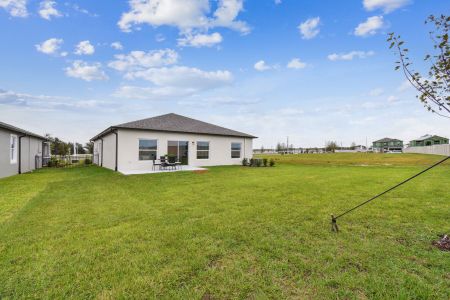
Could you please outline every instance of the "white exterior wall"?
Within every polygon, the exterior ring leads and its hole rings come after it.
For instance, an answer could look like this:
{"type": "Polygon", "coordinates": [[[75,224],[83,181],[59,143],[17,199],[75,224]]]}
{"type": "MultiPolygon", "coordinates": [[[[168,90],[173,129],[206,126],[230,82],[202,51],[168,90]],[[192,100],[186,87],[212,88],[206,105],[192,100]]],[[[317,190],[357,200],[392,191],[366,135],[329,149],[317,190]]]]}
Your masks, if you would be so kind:
{"type": "Polygon", "coordinates": [[[36,168],[36,163],[35,159],[36,155],[41,156],[39,164],[37,167],[39,168],[41,167],[42,151],[42,145],[43,141],[39,139],[32,137],[23,137],[21,140],[21,172],[24,173],[32,171],[36,168]]]}
{"type": "Polygon", "coordinates": [[[115,161],[116,157],[115,153],[116,149],[116,135],[112,133],[103,137],[103,167],[105,167],[114,170],[115,168],[115,161]]]}
{"type": "Polygon", "coordinates": [[[11,133],[18,137],[20,134],[1,128],[0,129],[0,178],[18,174],[18,162],[11,163],[10,154],[10,139],[11,133]]]}
{"type": "MultiPolygon", "coordinates": [[[[118,171],[129,171],[140,170],[138,171],[152,170],[153,161],[139,161],[139,139],[157,140],[157,157],[163,156],[168,153],[168,141],[188,141],[188,164],[191,166],[207,166],[230,165],[240,165],[243,158],[251,158],[253,154],[252,148],[253,144],[252,138],[221,136],[198,134],[161,132],[141,130],[134,130],[118,129],[118,171]],[[197,159],[197,141],[204,141],[209,142],[209,159],[197,159]],[[241,143],[241,158],[231,158],[231,143],[241,143]]],[[[107,136],[103,137],[104,142],[103,149],[104,156],[103,165],[105,167],[114,170],[115,164],[115,134],[110,134],[107,136]]],[[[98,144],[99,153],[101,150],[101,141],[97,140],[93,143],[98,144]]]]}
{"type": "MultiPolygon", "coordinates": [[[[18,174],[18,162],[19,160],[18,155],[15,163],[10,163],[10,136],[14,134],[17,138],[17,150],[18,148],[19,138],[22,134],[4,129],[0,129],[0,178],[18,174]]],[[[25,136],[20,139],[21,149],[21,172],[24,173],[32,171],[36,168],[35,161],[35,156],[37,155],[42,156],[42,146],[43,140],[33,137],[25,136]]],[[[37,168],[41,167],[41,160],[37,168]]]]}

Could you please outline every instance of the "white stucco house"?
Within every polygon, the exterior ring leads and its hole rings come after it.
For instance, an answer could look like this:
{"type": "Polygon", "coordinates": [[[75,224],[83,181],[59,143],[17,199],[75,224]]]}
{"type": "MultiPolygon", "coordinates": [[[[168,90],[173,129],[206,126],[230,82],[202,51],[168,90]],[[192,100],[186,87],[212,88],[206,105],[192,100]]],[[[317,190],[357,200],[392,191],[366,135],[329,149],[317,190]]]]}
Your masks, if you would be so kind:
{"type": "Polygon", "coordinates": [[[94,144],[94,163],[107,168],[124,173],[152,171],[154,160],[166,155],[176,156],[179,161],[186,165],[197,167],[203,166],[234,165],[240,164],[243,158],[252,158],[252,149],[254,136],[190,118],[172,113],[112,126],[103,131],[91,139],[94,144]]]}
{"type": "Polygon", "coordinates": [[[50,156],[50,150],[48,142],[46,138],[39,135],[6,123],[0,122],[0,178],[32,171],[42,167],[44,160],[50,156]]]}

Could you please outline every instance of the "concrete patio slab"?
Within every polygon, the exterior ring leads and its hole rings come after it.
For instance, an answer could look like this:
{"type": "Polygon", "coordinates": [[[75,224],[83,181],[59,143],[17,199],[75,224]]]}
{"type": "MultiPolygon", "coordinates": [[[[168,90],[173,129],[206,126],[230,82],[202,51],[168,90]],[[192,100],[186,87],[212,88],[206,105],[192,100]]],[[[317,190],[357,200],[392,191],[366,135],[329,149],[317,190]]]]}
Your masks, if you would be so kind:
{"type": "Polygon", "coordinates": [[[176,172],[185,171],[197,171],[208,170],[205,168],[197,167],[185,165],[184,165],[180,167],[182,168],[178,168],[175,170],[170,169],[162,170],[164,169],[159,170],[158,168],[155,168],[155,170],[135,170],[125,171],[121,171],[119,172],[125,175],[130,175],[147,174],[166,173],[176,172]]]}

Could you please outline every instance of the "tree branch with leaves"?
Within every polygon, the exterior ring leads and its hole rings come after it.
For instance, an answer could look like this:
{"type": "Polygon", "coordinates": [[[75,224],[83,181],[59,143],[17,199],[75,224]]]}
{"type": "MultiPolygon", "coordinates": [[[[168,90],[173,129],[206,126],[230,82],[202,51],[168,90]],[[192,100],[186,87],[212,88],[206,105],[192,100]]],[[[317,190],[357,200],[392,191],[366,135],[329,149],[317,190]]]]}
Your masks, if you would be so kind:
{"type": "Polygon", "coordinates": [[[450,118],[450,47],[448,43],[448,32],[450,28],[450,17],[443,15],[437,17],[430,15],[425,22],[425,24],[432,24],[435,29],[429,32],[430,38],[433,44],[434,53],[425,55],[424,61],[429,63],[430,66],[426,76],[424,76],[414,69],[412,61],[409,55],[409,49],[405,47],[405,43],[400,36],[394,33],[390,33],[387,40],[390,44],[389,48],[394,49],[399,59],[396,63],[395,70],[401,70],[408,81],[419,93],[417,97],[423,104],[427,110],[443,117],[450,118]]]}

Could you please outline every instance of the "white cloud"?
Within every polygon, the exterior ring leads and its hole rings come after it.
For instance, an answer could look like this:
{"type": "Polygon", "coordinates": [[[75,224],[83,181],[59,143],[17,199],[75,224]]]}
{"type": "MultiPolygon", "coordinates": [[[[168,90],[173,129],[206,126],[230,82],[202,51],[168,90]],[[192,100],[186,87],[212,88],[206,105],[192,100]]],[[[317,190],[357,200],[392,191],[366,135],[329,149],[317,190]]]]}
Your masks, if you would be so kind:
{"type": "Polygon", "coordinates": [[[287,64],[287,68],[296,69],[302,69],[306,67],[307,65],[307,64],[303,62],[298,58],[294,58],[287,64]]]}
{"type": "Polygon", "coordinates": [[[376,89],[371,89],[373,90],[369,91],[369,96],[376,97],[382,95],[384,92],[385,91],[381,88],[374,88],[376,89]]]}
{"type": "Polygon", "coordinates": [[[299,108],[291,107],[286,107],[278,110],[277,109],[276,115],[280,115],[288,117],[297,117],[304,114],[305,113],[303,109],[299,108]]]}
{"type": "Polygon", "coordinates": [[[51,20],[52,17],[60,17],[62,16],[60,12],[55,8],[56,2],[49,0],[45,0],[40,3],[39,11],[39,15],[43,18],[47,20],[51,20]]]}
{"type": "Polygon", "coordinates": [[[95,47],[91,44],[89,40],[84,40],[86,41],[82,41],[77,45],[74,53],[78,55],[92,55],[95,51],[95,47]]]}
{"type": "Polygon", "coordinates": [[[392,95],[390,95],[387,99],[387,101],[391,103],[394,102],[398,101],[399,99],[399,97],[392,95]]]}
{"type": "Polygon", "coordinates": [[[159,42],[163,42],[165,40],[165,36],[162,34],[157,34],[155,38],[156,41],[159,42]]]}
{"type": "Polygon", "coordinates": [[[163,49],[161,50],[155,50],[147,52],[141,51],[133,51],[128,54],[123,54],[115,55],[115,60],[109,63],[108,66],[119,71],[127,71],[125,72],[144,70],[150,68],[165,66],[170,65],[177,63],[179,57],[177,52],[173,50],[169,49],[163,49]]]}
{"type": "Polygon", "coordinates": [[[233,79],[231,72],[219,70],[217,71],[205,71],[195,68],[183,66],[172,66],[174,67],[152,68],[145,70],[130,72],[126,74],[126,79],[135,79],[137,78],[149,81],[157,86],[184,88],[191,88],[197,90],[202,90],[214,88],[222,86],[231,82],[233,79]]]}
{"type": "Polygon", "coordinates": [[[60,48],[63,41],[62,39],[52,38],[45,41],[40,44],[35,45],[37,51],[41,52],[45,54],[57,54],[57,52],[60,48]]]}
{"type": "Polygon", "coordinates": [[[385,13],[389,13],[397,9],[407,5],[411,3],[411,0],[363,0],[363,4],[365,9],[369,11],[372,11],[376,9],[382,9],[385,13]]]}
{"type": "Polygon", "coordinates": [[[109,78],[102,69],[102,65],[99,63],[94,63],[90,64],[80,60],[78,60],[73,62],[71,67],[67,67],[65,70],[67,76],[80,79],[87,81],[100,80],[106,80],[109,78]]]}
{"type": "Polygon", "coordinates": [[[183,32],[189,32],[195,29],[200,30],[207,30],[214,27],[222,27],[229,28],[240,31],[242,33],[247,33],[251,30],[245,22],[235,20],[243,8],[243,0],[220,0],[217,8],[211,16],[210,13],[211,8],[208,0],[129,0],[130,10],[122,15],[118,25],[122,31],[130,32],[134,25],[145,24],[152,26],[161,26],[165,25],[177,27],[183,32]]]}
{"type": "Polygon", "coordinates": [[[211,47],[222,42],[222,37],[220,33],[216,32],[215,33],[209,34],[198,34],[194,35],[190,34],[186,34],[183,38],[178,39],[178,44],[179,46],[188,47],[211,47]]]}
{"type": "Polygon", "coordinates": [[[190,106],[196,108],[200,106],[205,107],[217,107],[218,105],[223,106],[241,106],[239,107],[256,104],[261,102],[261,100],[257,98],[246,98],[230,96],[199,96],[193,95],[195,96],[185,97],[181,98],[177,103],[184,106],[190,106]]]}
{"type": "Polygon", "coordinates": [[[276,0],[274,1],[276,5],[278,5],[282,3],[282,0],[276,0]]]}
{"type": "Polygon", "coordinates": [[[168,99],[175,97],[184,97],[191,96],[197,93],[229,85],[233,79],[231,72],[227,71],[204,71],[199,69],[182,66],[173,66],[175,67],[152,68],[146,70],[127,73],[127,79],[135,79],[137,78],[146,80],[154,84],[149,87],[141,87],[125,85],[120,87],[113,95],[117,97],[139,99],[156,100],[168,99]]]}
{"type": "Polygon", "coordinates": [[[355,28],[354,33],[357,36],[361,36],[363,37],[376,34],[378,30],[384,27],[385,26],[383,18],[383,16],[373,16],[368,18],[365,22],[361,23],[355,28]]]}
{"type": "Polygon", "coordinates": [[[123,45],[119,42],[114,42],[110,45],[113,49],[117,50],[121,50],[123,49],[123,45]]]}
{"type": "Polygon", "coordinates": [[[246,23],[242,21],[235,20],[240,12],[243,10],[243,0],[220,0],[219,5],[217,9],[214,13],[215,18],[211,21],[209,26],[215,27],[219,26],[220,27],[230,28],[238,31],[244,34],[250,33],[250,29],[246,23]]]}
{"type": "Polygon", "coordinates": [[[303,39],[311,39],[318,35],[320,31],[319,27],[320,23],[320,17],[314,17],[316,18],[311,18],[302,23],[298,26],[298,30],[299,29],[303,39]]]}
{"type": "Polygon", "coordinates": [[[121,98],[137,99],[148,100],[163,100],[168,99],[174,97],[184,97],[192,95],[197,91],[195,88],[184,88],[168,86],[156,87],[143,87],[124,85],[114,92],[113,96],[121,98]]]}
{"type": "Polygon", "coordinates": [[[264,71],[269,70],[273,68],[272,66],[266,64],[264,60],[261,60],[257,62],[254,65],[254,69],[258,71],[264,71]]]}
{"type": "Polygon", "coordinates": [[[407,90],[412,88],[412,87],[411,83],[407,80],[406,80],[402,82],[397,89],[398,92],[403,92],[407,90]]]}
{"type": "Polygon", "coordinates": [[[90,108],[102,106],[106,107],[108,105],[105,101],[91,100],[86,100],[76,99],[69,97],[54,96],[42,95],[32,95],[30,94],[4,90],[0,89],[0,105],[4,105],[33,108],[41,110],[70,110],[90,108]]]}
{"type": "MultiPolygon", "coordinates": [[[[73,4],[72,7],[75,11],[89,16],[92,17],[96,17],[100,16],[98,14],[89,12],[87,9],[82,8],[78,5],[77,4],[73,4]]],[[[67,6],[71,4],[66,3],[66,7],[67,6]]]]}
{"type": "Polygon", "coordinates": [[[368,124],[373,122],[373,121],[377,120],[377,118],[373,116],[370,116],[359,119],[355,119],[349,120],[349,124],[354,125],[368,125],[368,124]]]}
{"type": "Polygon", "coordinates": [[[178,61],[178,53],[170,49],[163,49],[146,52],[142,51],[133,51],[128,54],[115,55],[116,60],[110,62],[108,66],[123,73],[125,79],[129,80],[140,79],[148,81],[153,85],[146,87],[137,87],[126,85],[116,91],[115,96],[130,98],[134,97],[139,98],[152,99],[166,97],[194,95],[192,94],[211,89],[222,87],[231,83],[233,79],[232,73],[226,70],[206,71],[197,68],[175,65],[178,61]]]}
{"type": "Polygon", "coordinates": [[[328,55],[328,59],[331,61],[336,61],[340,60],[349,61],[354,59],[355,58],[359,58],[361,59],[369,57],[374,55],[376,53],[373,51],[366,51],[368,52],[360,51],[350,51],[352,52],[338,54],[336,53],[335,53],[328,55]]]}
{"type": "Polygon", "coordinates": [[[0,0],[0,8],[2,8],[6,10],[11,16],[16,17],[27,17],[28,13],[26,5],[27,5],[27,0],[0,0]]]}

